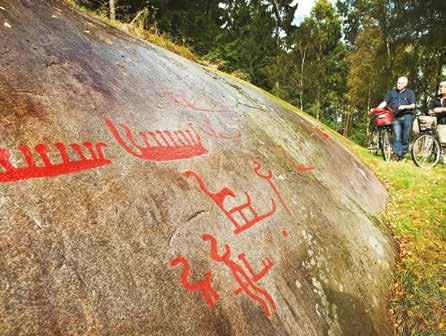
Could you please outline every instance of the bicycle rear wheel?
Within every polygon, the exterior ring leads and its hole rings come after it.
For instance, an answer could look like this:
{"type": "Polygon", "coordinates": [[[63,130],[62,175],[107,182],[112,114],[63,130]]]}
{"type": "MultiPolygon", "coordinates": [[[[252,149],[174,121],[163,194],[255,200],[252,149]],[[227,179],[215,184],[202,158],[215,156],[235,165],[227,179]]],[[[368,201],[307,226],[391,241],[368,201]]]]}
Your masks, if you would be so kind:
{"type": "Polygon", "coordinates": [[[386,128],[383,128],[379,131],[381,132],[381,136],[380,137],[381,141],[380,146],[381,144],[381,150],[383,157],[385,161],[389,161],[391,157],[392,149],[391,139],[390,130],[386,128]]]}
{"type": "Polygon", "coordinates": [[[411,153],[412,159],[417,166],[423,168],[431,168],[435,166],[439,162],[441,155],[441,147],[439,141],[433,135],[425,134],[418,137],[414,142],[412,146],[411,153]]]}

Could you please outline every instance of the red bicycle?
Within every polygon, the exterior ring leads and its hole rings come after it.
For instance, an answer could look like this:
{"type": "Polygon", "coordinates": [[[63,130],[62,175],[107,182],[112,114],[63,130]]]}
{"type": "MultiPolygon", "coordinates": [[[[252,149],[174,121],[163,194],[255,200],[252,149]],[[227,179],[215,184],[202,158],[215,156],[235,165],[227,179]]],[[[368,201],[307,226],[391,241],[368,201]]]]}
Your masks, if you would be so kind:
{"type": "Polygon", "coordinates": [[[380,150],[385,161],[389,161],[391,157],[392,151],[392,126],[394,111],[393,109],[387,107],[383,108],[375,108],[370,110],[368,114],[373,116],[374,122],[374,127],[371,134],[369,148],[369,152],[377,154],[380,150]]]}

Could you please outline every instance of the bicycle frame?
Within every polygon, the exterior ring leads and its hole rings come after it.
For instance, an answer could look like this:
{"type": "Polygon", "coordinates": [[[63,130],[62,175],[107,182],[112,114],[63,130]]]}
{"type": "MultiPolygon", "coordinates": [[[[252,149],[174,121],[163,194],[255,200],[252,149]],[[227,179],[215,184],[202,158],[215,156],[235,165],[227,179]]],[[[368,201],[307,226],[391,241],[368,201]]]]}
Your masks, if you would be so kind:
{"type": "Polygon", "coordinates": [[[377,125],[377,116],[385,111],[389,112],[390,110],[393,114],[393,110],[388,108],[383,109],[373,109],[368,112],[368,114],[373,116],[373,122],[374,126],[372,130],[372,137],[371,142],[368,149],[372,152],[372,150],[381,151],[383,157],[386,161],[390,160],[391,155],[392,151],[391,139],[393,134],[392,131],[392,124],[382,125],[377,125]],[[378,144],[374,144],[373,134],[378,133],[378,144]]]}

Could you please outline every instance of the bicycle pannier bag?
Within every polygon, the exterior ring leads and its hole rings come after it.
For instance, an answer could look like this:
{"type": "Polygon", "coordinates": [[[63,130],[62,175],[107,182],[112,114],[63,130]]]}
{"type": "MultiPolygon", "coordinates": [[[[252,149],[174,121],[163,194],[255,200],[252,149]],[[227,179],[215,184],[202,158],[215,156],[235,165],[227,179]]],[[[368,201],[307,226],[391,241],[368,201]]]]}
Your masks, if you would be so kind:
{"type": "Polygon", "coordinates": [[[375,122],[377,126],[384,126],[391,125],[393,120],[393,111],[386,109],[383,110],[383,111],[375,113],[375,122]]]}
{"type": "Polygon", "coordinates": [[[437,132],[440,142],[442,145],[446,145],[446,125],[438,125],[437,128],[437,132]]]}
{"type": "Polygon", "coordinates": [[[437,120],[437,118],[432,116],[419,116],[417,119],[420,132],[430,130],[432,130],[436,128],[437,120]]]}

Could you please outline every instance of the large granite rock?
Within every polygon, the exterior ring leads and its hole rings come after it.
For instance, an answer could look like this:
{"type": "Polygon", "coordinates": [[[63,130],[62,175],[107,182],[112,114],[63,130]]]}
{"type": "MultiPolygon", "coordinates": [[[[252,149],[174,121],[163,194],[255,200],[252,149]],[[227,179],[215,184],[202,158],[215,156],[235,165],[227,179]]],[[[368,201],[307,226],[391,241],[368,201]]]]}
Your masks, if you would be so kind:
{"type": "Polygon", "coordinates": [[[385,206],[386,192],[374,175],[333,137],[304,115],[283,108],[258,91],[80,14],[56,1],[0,1],[0,334],[5,335],[356,335],[387,335],[386,302],[394,253],[389,235],[372,216],[385,206]]]}

